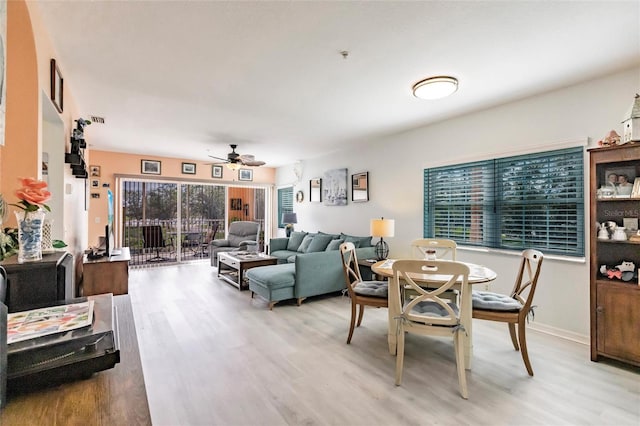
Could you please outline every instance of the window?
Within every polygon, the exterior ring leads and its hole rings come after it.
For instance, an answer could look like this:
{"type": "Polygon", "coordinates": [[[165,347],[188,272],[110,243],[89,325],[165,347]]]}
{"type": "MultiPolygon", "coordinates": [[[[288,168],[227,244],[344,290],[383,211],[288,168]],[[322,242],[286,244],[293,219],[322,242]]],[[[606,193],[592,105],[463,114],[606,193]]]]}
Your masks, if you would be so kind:
{"type": "Polygon", "coordinates": [[[286,226],[281,221],[283,213],[293,212],[293,187],[287,187],[278,189],[278,215],[277,219],[278,223],[278,228],[283,228],[286,226]]]}
{"type": "Polygon", "coordinates": [[[424,237],[453,239],[459,244],[513,250],[536,248],[544,252],[572,256],[584,256],[583,148],[580,147],[428,169],[424,171],[424,237]]]}

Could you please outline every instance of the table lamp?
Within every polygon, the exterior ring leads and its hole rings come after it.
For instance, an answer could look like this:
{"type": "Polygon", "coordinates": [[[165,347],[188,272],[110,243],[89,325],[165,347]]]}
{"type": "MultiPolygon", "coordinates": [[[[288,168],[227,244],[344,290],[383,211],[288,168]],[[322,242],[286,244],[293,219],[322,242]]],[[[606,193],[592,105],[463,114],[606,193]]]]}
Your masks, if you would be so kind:
{"type": "Polygon", "coordinates": [[[389,252],[388,244],[382,239],[385,237],[394,237],[395,220],[385,219],[383,217],[379,219],[371,219],[370,225],[371,235],[374,237],[380,237],[380,239],[375,246],[375,252],[378,260],[386,259],[389,252]]]}
{"type": "Polygon", "coordinates": [[[285,226],[286,237],[290,237],[290,235],[293,230],[293,224],[297,224],[297,214],[293,212],[289,212],[287,213],[283,213],[282,215],[281,222],[286,225],[285,226]]]}

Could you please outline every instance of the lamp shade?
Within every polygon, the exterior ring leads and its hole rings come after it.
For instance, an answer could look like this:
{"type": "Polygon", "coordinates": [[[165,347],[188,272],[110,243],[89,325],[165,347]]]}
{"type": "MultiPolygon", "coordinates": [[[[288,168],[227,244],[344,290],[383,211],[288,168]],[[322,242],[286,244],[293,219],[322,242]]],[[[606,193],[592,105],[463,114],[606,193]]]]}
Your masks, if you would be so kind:
{"type": "Polygon", "coordinates": [[[381,219],[371,219],[370,226],[370,232],[373,237],[393,237],[395,228],[395,220],[389,219],[379,218],[381,219]]]}
{"type": "Polygon", "coordinates": [[[297,214],[293,212],[288,212],[290,213],[283,213],[282,215],[281,222],[285,224],[296,224],[297,222],[297,214]]]}

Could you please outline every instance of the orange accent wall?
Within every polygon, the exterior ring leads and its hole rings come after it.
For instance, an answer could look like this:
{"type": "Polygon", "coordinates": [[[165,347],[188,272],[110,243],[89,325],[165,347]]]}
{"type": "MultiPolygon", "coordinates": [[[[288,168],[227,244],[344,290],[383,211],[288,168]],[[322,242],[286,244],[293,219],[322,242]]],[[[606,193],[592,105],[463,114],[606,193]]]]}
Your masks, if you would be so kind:
{"type": "MultiPolygon", "coordinates": [[[[108,188],[102,185],[106,183],[116,196],[115,175],[125,175],[130,177],[157,180],[177,180],[193,182],[201,182],[243,186],[250,186],[254,184],[275,184],[275,169],[267,167],[252,168],[253,172],[253,182],[238,181],[238,173],[223,167],[223,179],[211,178],[212,165],[207,162],[181,159],[104,151],[90,150],[89,171],[90,175],[88,183],[89,191],[88,197],[89,211],[88,225],[89,229],[89,245],[97,245],[99,236],[103,235],[107,217],[107,205],[106,196],[108,188]],[[141,161],[143,160],[161,161],[161,175],[141,174],[141,161]],[[196,175],[182,173],[182,162],[196,163],[196,175]],[[91,166],[100,166],[100,177],[91,176],[91,166]],[[98,181],[98,186],[93,188],[92,181],[98,181]],[[99,194],[99,198],[92,198],[91,193],[99,194]]],[[[91,144],[90,127],[85,134],[87,142],[91,144]]],[[[235,198],[247,198],[241,196],[235,198]]],[[[230,211],[230,217],[234,213],[230,211]]]]}
{"type": "MultiPolygon", "coordinates": [[[[38,127],[39,123],[38,96],[38,73],[35,43],[29,14],[25,1],[8,1],[7,6],[7,57],[6,84],[5,145],[1,148],[0,165],[0,190],[9,204],[16,202],[14,192],[19,186],[17,177],[38,177],[39,170],[38,127]]],[[[9,215],[7,225],[15,224],[15,219],[9,215]]]]}

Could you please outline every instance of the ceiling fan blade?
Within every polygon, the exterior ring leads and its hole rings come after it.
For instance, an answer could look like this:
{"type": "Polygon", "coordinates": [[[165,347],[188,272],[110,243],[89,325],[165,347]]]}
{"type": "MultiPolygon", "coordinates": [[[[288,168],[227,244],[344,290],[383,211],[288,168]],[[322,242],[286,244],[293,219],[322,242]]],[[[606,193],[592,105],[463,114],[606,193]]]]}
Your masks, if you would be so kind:
{"type": "Polygon", "coordinates": [[[207,155],[210,157],[215,159],[220,160],[226,163],[230,162],[229,161],[228,159],[214,156],[210,155],[207,155]]]}
{"type": "Polygon", "coordinates": [[[256,167],[261,166],[267,164],[263,161],[261,161],[253,160],[249,161],[241,160],[242,164],[246,166],[251,166],[256,167]]]}

